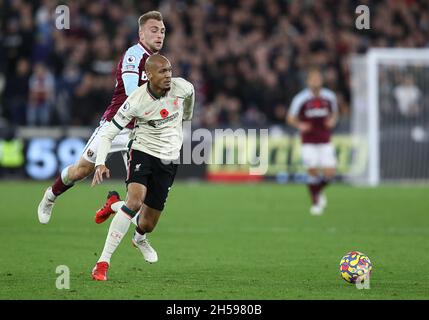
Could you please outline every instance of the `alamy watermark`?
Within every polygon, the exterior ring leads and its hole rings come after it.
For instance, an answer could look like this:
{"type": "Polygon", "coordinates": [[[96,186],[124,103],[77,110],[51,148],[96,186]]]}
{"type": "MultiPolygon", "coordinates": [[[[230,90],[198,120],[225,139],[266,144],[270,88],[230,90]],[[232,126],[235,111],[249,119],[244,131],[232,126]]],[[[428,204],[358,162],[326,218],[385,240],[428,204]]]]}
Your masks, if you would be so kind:
{"type": "Polygon", "coordinates": [[[355,283],[355,285],[358,290],[367,289],[367,290],[370,289],[370,275],[369,273],[365,273],[364,275],[358,277],[355,283]]]}
{"type": "Polygon", "coordinates": [[[370,11],[368,6],[364,5],[360,5],[356,7],[355,13],[360,15],[356,18],[355,23],[355,25],[358,30],[366,29],[370,29],[370,11]]]}
{"type": "MultiPolygon", "coordinates": [[[[267,173],[269,161],[269,129],[250,129],[238,128],[234,130],[230,128],[222,129],[216,129],[212,131],[205,128],[199,128],[193,131],[191,129],[191,122],[185,121],[183,124],[183,130],[186,137],[183,143],[183,152],[182,157],[172,162],[179,164],[194,164],[198,165],[202,164],[215,165],[232,165],[239,166],[246,169],[250,175],[263,175],[267,173]]],[[[169,164],[173,161],[162,161],[169,164]]]]}
{"type": "Polygon", "coordinates": [[[56,274],[60,274],[56,279],[55,285],[57,289],[61,290],[64,289],[70,289],[70,270],[68,266],[64,265],[60,265],[56,267],[56,274]]]}
{"type": "Polygon", "coordinates": [[[66,5],[60,5],[56,7],[55,12],[55,27],[60,30],[69,29],[70,29],[70,11],[68,6],[66,5]]]}

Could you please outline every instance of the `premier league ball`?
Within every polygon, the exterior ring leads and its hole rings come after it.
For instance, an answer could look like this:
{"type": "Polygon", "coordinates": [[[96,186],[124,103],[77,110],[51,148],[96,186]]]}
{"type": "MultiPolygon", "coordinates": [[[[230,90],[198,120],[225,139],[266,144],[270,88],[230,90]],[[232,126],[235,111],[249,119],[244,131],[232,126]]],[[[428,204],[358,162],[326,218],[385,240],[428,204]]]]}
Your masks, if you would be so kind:
{"type": "Polygon", "coordinates": [[[340,269],[341,277],[346,281],[350,283],[356,283],[357,279],[361,281],[364,277],[370,276],[372,268],[372,264],[369,258],[364,254],[357,251],[353,251],[348,253],[341,259],[340,264],[340,269]]]}

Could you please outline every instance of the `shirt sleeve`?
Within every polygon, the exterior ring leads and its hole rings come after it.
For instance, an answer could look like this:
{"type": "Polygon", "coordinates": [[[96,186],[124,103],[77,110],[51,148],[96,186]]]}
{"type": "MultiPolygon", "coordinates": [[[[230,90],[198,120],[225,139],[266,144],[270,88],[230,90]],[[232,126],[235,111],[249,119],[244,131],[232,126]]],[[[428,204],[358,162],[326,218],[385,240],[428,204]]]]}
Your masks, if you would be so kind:
{"type": "Polygon", "coordinates": [[[118,110],[114,117],[110,122],[106,129],[101,135],[101,136],[98,148],[95,166],[104,165],[108,154],[110,151],[111,144],[113,140],[126,125],[133,119],[137,116],[137,110],[139,95],[139,90],[135,90],[126,100],[118,110]]]}
{"type": "Polygon", "coordinates": [[[130,96],[134,90],[138,87],[140,74],[140,64],[143,57],[141,55],[138,51],[136,51],[134,47],[130,47],[126,52],[123,57],[122,61],[121,70],[121,75],[123,82],[125,90],[126,96],[130,96]]]}
{"type": "Polygon", "coordinates": [[[334,92],[333,91],[330,98],[332,107],[332,113],[334,114],[338,114],[338,105],[336,96],[334,92]]]}
{"type": "Polygon", "coordinates": [[[191,120],[193,115],[193,111],[195,100],[195,91],[193,86],[190,82],[189,84],[190,86],[189,93],[186,98],[185,97],[184,103],[183,120],[191,120]]]}
{"type": "Polygon", "coordinates": [[[122,76],[122,80],[124,85],[125,93],[128,96],[130,96],[134,90],[138,88],[139,76],[138,74],[132,73],[123,73],[122,76]]]}
{"type": "Polygon", "coordinates": [[[111,144],[114,138],[121,130],[111,121],[108,125],[106,129],[102,134],[99,142],[95,166],[97,167],[99,165],[104,165],[108,154],[110,150],[111,146],[111,144]]]}
{"type": "Polygon", "coordinates": [[[131,46],[126,52],[123,57],[122,61],[121,72],[123,74],[129,73],[133,73],[137,75],[138,77],[139,73],[139,68],[140,62],[142,58],[140,54],[134,50],[131,46]]]}
{"type": "Polygon", "coordinates": [[[139,90],[135,90],[125,101],[119,109],[111,121],[117,128],[121,130],[129,124],[133,119],[137,117],[137,114],[139,102],[139,90]]]}
{"type": "Polygon", "coordinates": [[[298,115],[303,103],[302,94],[297,94],[293,99],[289,109],[288,114],[295,117],[298,115]]]}

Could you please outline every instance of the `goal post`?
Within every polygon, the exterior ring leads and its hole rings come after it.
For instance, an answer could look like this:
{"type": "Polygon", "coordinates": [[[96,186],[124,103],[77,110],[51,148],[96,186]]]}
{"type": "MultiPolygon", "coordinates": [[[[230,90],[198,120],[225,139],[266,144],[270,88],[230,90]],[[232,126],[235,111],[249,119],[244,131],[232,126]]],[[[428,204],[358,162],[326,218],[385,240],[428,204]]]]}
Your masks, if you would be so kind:
{"type": "Polygon", "coordinates": [[[354,184],[376,186],[382,182],[394,182],[398,181],[417,182],[429,182],[429,49],[395,48],[377,48],[369,50],[365,55],[355,55],[351,57],[350,65],[351,77],[351,133],[356,152],[352,156],[350,172],[347,177],[348,181],[354,184]]]}

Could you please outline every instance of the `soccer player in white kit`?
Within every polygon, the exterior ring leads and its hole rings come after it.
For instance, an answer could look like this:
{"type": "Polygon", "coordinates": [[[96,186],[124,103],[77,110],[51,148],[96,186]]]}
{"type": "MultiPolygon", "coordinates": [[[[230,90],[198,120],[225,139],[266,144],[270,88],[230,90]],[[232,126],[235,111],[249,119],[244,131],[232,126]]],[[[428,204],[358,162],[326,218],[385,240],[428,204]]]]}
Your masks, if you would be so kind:
{"type": "Polygon", "coordinates": [[[158,257],[156,252],[147,241],[146,234],[153,231],[159,219],[170,189],[173,183],[178,165],[173,161],[178,159],[183,141],[182,121],[192,119],[195,96],[193,84],[181,78],[172,78],[172,68],[168,59],[161,55],[155,53],[146,62],[145,68],[148,78],[148,82],[134,91],[120,108],[101,137],[96,160],[96,168],[93,180],[93,186],[102,182],[104,173],[108,178],[110,173],[105,164],[106,159],[111,143],[131,119],[135,119],[135,126],[130,146],[127,174],[127,198],[113,218],[102,254],[92,272],[92,279],[103,281],[107,280],[107,274],[110,263],[111,256],[128,230],[131,222],[137,225],[132,241],[134,245],[140,250],[146,261],[152,263],[157,261],[158,257]]]}
{"type": "Polygon", "coordinates": [[[331,132],[337,123],[338,115],[337,100],[334,92],[326,88],[322,87],[323,83],[323,78],[321,73],[318,69],[313,69],[308,72],[307,79],[307,88],[298,93],[293,99],[287,117],[287,122],[300,131],[302,144],[302,161],[308,172],[308,178],[307,185],[310,193],[312,204],[309,212],[313,215],[321,215],[327,204],[327,199],[323,191],[324,189],[335,176],[336,166],[336,160],[335,149],[331,141],[331,132]],[[319,177],[319,169],[323,174],[319,177]]]}
{"type": "MultiPolygon", "coordinates": [[[[116,84],[111,103],[107,108],[100,122],[99,128],[97,127],[87,143],[78,162],[63,169],[61,173],[56,179],[52,186],[47,189],[38,207],[38,214],[39,222],[43,224],[47,224],[51,217],[54,204],[57,197],[73,187],[75,183],[86,178],[94,172],[94,166],[98,150],[101,135],[106,129],[119,108],[130,94],[140,86],[147,82],[147,77],[144,68],[146,60],[150,55],[157,52],[162,48],[165,36],[165,28],[161,13],[157,11],[149,11],[141,16],[138,21],[139,25],[139,42],[128,49],[119,62],[116,71],[116,84]]],[[[126,164],[126,159],[127,145],[134,123],[131,119],[117,136],[112,143],[109,153],[121,151],[126,164]]],[[[109,216],[97,215],[96,219],[97,224],[103,222],[109,216]]],[[[110,201],[115,201],[119,200],[119,196],[115,191],[115,194],[109,194],[110,201]]]]}

